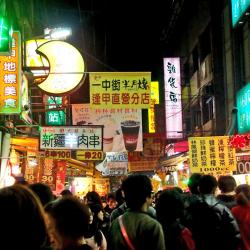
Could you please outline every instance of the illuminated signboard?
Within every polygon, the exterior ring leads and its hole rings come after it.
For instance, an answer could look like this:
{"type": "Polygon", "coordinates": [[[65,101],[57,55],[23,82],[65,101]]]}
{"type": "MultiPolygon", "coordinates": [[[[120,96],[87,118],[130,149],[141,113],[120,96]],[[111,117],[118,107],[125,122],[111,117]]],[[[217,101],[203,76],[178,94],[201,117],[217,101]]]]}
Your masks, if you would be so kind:
{"type": "Polygon", "coordinates": [[[159,104],[159,82],[151,82],[151,104],[149,109],[148,110],[148,119],[149,133],[155,133],[155,104],[159,104]]]}
{"type": "Polygon", "coordinates": [[[62,149],[67,149],[74,150],[72,149],[89,150],[97,150],[102,151],[103,126],[89,125],[90,126],[73,126],[43,127],[41,128],[40,137],[40,149],[44,150],[57,149],[64,150],[62,149]]]}
{"type": "Polygon", "coordinates": [[[166,130],[166,139],[177,139],[183,137],[182,129],[182,111],[181,90],[181,86],[180,63],[180,58],[164,58],[164,75],[165,97],[165,108],[166,130]]]}
{"type": "Polygon", "coordinates": [[[96,161],[103,160],[103,152],[101,151],[89,151],[77,150],[76,153],[76,159],[82,161],[88,160],[92,160],[96,161]]]}
{"type": "Polygon", "coordinates": [[[46,79],[37,86],[47,93],[51,95],[61,95],[74,90],[79,87],[83,80],[84,73],[85,67],[84,61],[81,54],[75,47],[68,43],[61,41],[56,41],[52,40],[47,42],[40,45],[36,51],[38,54],[47,58],[50,66],[50,70],[48,75],[46,79]]]}
{"type": "MultiPolygon", "coordinates": [[[[46,125],[65,125],[66,123],[66,113],[65,115],[66,110],[52,110],[46,112],[46,125]]],[[[47,102],[48,106],[48,109],[55,109],[61,107],[62,107],[62,97],[54,97],[48,96],[47,102]]]]}
{"type": "Polygon", "coordinates": [[[11,56],[0,56],[0,114],[19,114],[21,111],[20,99],[21,67],[21,56],[20,58],[21,42],[20,33],[15,31],[14,30],[12,38],[12,47],[11,56]]]}
{"type": "Polygon", "coordinates": [[[214,136],[212,137],[191,137],[188,139],[189,147],[189,160],[190,168],[192,173],[202,173],[211,174],[209,173],[223,174],[228,173],[236,169],[236,159],[235,148],[229,147],[229,136],[214,136]]]}
{"type": "Polygon", "coordinates": [[[98,72],[98,73],[89,73],[90,85],[90,104],[92,108],[146,108],[146,109],[150,107],[150,92],[151,72],[102,72],[102,73],[98,72]]]}
{"type": "Polygon", "coordinates": [[[237,92],[237,96],[236,94],[238,112],[237,113],[238,131],[240,133],[244,133],[250,131],[250,98],[249,100],[250,92],[250,83],[247,84],[247,85],[237,92]]]}
{"type": "Polygon", "coordinates": [[[247,10],[250,5],[250,0],[233,0],[231,1],[232,13],[232,22],[233,26],[237,26],[236,25],[240,19],[244,14],[247,10]]]}
{"type": "Polygon", "coordinates": [[[11,55],[11,51],[12,35],[12,29],[9,24],[7,19],[2,17],[0,17],[0,55],[11,55]]]}

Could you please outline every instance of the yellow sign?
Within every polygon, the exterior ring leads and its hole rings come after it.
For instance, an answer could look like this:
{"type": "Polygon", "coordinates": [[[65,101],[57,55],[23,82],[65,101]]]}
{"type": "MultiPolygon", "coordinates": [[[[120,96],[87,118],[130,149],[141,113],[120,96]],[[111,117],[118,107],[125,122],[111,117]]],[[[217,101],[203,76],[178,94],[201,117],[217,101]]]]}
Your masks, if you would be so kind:
{"type": "Polygon", "coordinates": [[[191,172],[195,174],[195,172],[208,174],[211,173],[219,174],[223,174],[230,171],[236,170],[236,158],[235,149],[229,146],[229,136],[214,136],[212,137],[192,137],[188,139],[189,147],[189,155],[191,172]]]}
{"type": "Polygon", "coordinates": [[[10,56],[0,56],[0,114],[17,114],[21,112],[20,97],[20,93],[21,71],[21,56],[20,58],[21,42],[20,34],[18,31],[14,31],[12,37],[12,50],[10,56]]]}
{"type": "Polygon", "coordinates": [[[45,156],[46,158],[59,159],[70,159],[71,157],[71,151],[69,150],[48,150],[50,151],[45,151],[45,156]]]}
{"type": "Polygon", "coordinates": [[[95,73],[89,73],[90,85],[90,104],[92,108],[137,108],[141,109],[144,108],[148,109],[150,106],[150,92],[151,72],[104,72],[100,73],[99,72],[95,73]]]}
{"type": "Polygon", "coordinates": [[[155,104],[159,104],[159,82],[151,82],[151,101],[150,108],[148,110],[148,119],[149,133],[155,133],[155,104]]]}
{"type": "Polygon", "coordinates": [[[84,73],[85,67],[84,61],[81,54],[75,47],[68,43],[61,41],[57,41],[53,40],[42,44],[36,51],[39,54],[47,58],[49,62],[50,67],[50,71],[48,77],[41,83],[37,86],[47,93],[53,95],[59,95],[64,94],[75,89],[83,80],[84,73]]]}
{"type": "Polygon", "coordinates": [[[103,160],[103,152],[101,151],[89,151],[77,150],[76,153],[76,159],[81,161],[88,160],[103,160]]]}

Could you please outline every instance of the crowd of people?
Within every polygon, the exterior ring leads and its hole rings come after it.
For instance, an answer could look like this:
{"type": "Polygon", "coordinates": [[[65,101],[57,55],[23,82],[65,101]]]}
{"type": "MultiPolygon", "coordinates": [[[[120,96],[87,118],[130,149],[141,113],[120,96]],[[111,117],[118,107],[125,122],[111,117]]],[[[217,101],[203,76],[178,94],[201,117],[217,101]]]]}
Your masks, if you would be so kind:
{"type": "Polygon", "coordinates": [[[59,197],[55,197],[47,185],[40,183],[28,185],[18,184],[0,189],[0,239],[1,249],[8,250],[24,249],[29,250],[86,250],[90,249],[99,250],[199,250],[250,250],[250,186],[246,184],[237,185],[233,176],[220,176],[217,180],[213,175],[192,174],[189,180],[189,192],[183,192],[181,188],[176,187],[154,193],[150,179],[145,175],[131,174],[125,179],[115,194],[108,194],[104,202],[96,191],[88,192],[83,201],[76,197],[68,190],[64,190],[59,197]]]}

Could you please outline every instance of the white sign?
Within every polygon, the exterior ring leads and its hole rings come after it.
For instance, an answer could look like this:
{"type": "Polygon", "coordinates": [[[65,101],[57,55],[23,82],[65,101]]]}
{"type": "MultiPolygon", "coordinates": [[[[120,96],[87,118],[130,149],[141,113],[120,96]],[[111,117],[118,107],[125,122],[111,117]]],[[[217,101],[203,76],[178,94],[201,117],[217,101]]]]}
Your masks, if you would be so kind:
{"type": "Polygon", "coordinates": [[[143,147],[142,140],[142,124],[141,109],[133,109],[129,108],[125,109],[117,108],[109,109],[105,108],[91,109],[89,104],[72,104],[72,125],[88,125],[92,124],[97,125],[104,125],[103,140],[103,151],[106,152],[138,151],[142,151],[143,147]]]}
{"type": "Polygon", "coordinates": [[[183,137],[182,124],[182,113],[181,90],[181,86],[180,63],[180,58],[164,58],[164,75],[165,97],[165,105],[166,127],[166,139],[177,139],[183,137]]]}
{"type": "Polygon", "coordinates": [[[91,126],[73,126],[43,127],[41,128],[40,139],[40,149],[44,150],[45,149],[66,149],[97,150],[102,150],[102,146],[103,126],[98,126],[93,125],[91,126]]]}

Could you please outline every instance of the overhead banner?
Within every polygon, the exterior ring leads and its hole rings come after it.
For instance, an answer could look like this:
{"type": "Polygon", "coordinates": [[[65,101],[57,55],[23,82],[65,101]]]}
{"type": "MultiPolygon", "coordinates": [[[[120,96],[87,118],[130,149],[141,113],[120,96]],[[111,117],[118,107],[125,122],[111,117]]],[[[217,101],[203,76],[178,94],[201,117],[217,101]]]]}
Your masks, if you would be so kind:
{"type": "Polygon", "coordinates": [[[44,150],[53,149],[64,149],[71,150],[75,149],[88,150],[102,150],[102,146],[103,128],[102,126],[88,125],[90,126],[68,126],[62,127],[64,126],[52,127],[42,127],[40,134],[40,149],[44,150]]]}
{"type": "Polygon", "coordinates": [[[182,113],[181,90],[181,81],[180,62],[180,58],[164,58],[164,75],[165,97],[165,106],[166,128],[166,139],[176,139],[183,138],[182,119],[182,113]]]}
{"type": "Polygon", "coordinates": [[[106,152],[136,151],[142,151],[142,121],[141,110],[137,109],[120,109],[116,108],[108,109],[107,108],[91,109],[89,104],[72,104],[72,125],[86,125],[91,124],[104,126],[103,139],[103,151],[106,152]]]}
{"type": "Polygon", "coordinates": [[[90,104],[92,108],[131,108],[146,109],[150,108],[150,92],[151,72],[98,72],[94,73],[89,73],[90,87],[90,104]]]}
{"type": "Polygon", "coordinates": [[[14,30],[12,37],[12,49],[11,56],[0,56],[0,114],[18,114],[21,112],[20,97],[21,92],[20,87],[22,79],[21,78],[21,59],[20,55],[21,47],[21,42],[20,33],[14,30]]]}
{"type": "Polygon", "coordinates": [[[204,173],[208,174],[210,173],[223,174],[227,173],[236,169],[236,154],[235,149],[229,146],[229,136],[214,136],[212,137],[190,137],[188,141],[189,145],[189,154],[190,168],[192,173],[204,173]]]}

